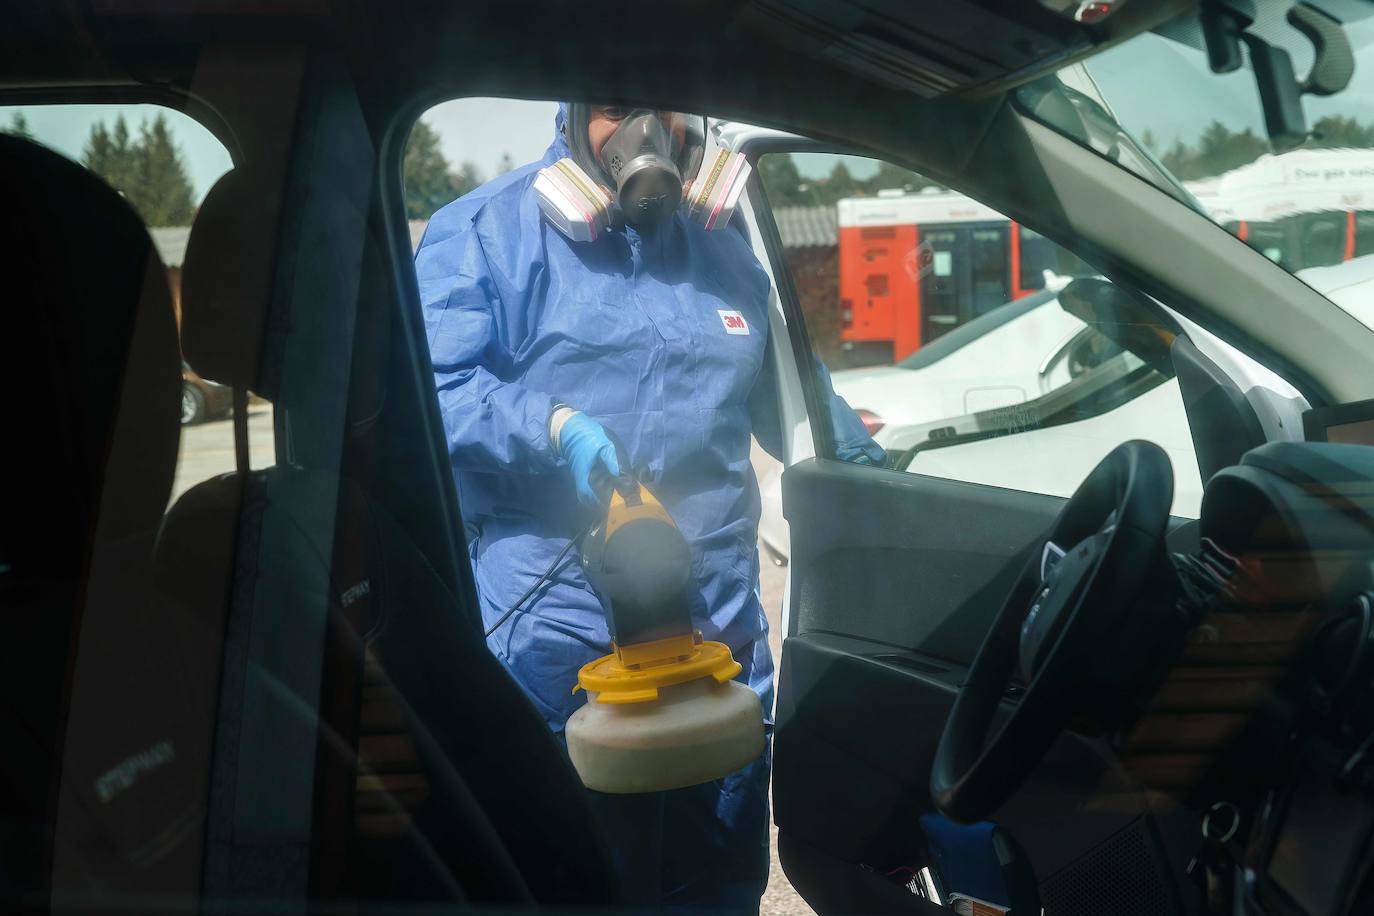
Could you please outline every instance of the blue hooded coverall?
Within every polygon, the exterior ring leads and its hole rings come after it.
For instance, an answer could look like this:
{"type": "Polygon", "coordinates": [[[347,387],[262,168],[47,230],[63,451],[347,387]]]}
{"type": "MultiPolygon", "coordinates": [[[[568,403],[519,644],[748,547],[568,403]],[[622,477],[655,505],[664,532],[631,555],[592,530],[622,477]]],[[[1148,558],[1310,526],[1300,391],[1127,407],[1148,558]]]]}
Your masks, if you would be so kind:
{"type": "MultiPolygon", "coordinates": [[[[484,621],[488,627],[532,585],[597,512],[579,505],[570,474],[549,440],[548,423],[555,405],[567,403],[618,435],[646,484],[664,504],[692,547],[694,620],[704,637],[728,644],[771,725],[773,666],[759,594],[756,528],[761,504],[750,460],[750,433],[774,456],[782,452],[776,393],[766,359],[769,281],[738,228],[708,233],[679,212],[654,232],[609,231],[590,243],[573,243],[542,218],[531,185],[539,169],[569,155],[561,130],[566,109],[560,106],[556,136],[542,160],[507,173],[436,212],[416,254],[416,267],[439,399],[484,621]]],[[[636,903],[756,911],[768,878],[768,753],[752,766],[714,783],[648,796],[591,795],[610,828],[621,868],[636,903]]],[[[603,607],[576,562],[568,562],[487,641],[559,735],[586,695],[572,692],[580,666],[611,651],[603,607]]],[[[836,440],[856,450],[881,457],[855,415],[836,397],[836,440]]]]}

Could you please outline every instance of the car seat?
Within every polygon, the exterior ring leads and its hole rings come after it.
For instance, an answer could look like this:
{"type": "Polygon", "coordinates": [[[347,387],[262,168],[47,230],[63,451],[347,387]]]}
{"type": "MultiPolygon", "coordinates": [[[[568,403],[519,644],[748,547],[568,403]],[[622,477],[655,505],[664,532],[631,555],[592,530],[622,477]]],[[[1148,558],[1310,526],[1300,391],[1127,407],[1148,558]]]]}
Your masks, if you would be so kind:
{"type": "MultiPolygon", "coordinates": [[[[295,463],[248,471],[243,410],[237,419],[239,470],[192,487],[169,512],[158,547],[159,574],[168,594],[196,620],[222,621],[223,653],[205,852],[205,893],[233,897],[252,894],[458,899],[489,905],[614,905],[621,897],[606,841],[563,750],[517,685],[486,647],[481,632],[403,528],[369,495],[376,420],[385,408],[386,388],[358,369],[352,377],[342,456],[333,468],[313,468],[295,463]]],[[[290,351],[290,324],[274,294],[276,253],[287,248],[269,206],[274,190],[268,177],[240,167],[222,177],[205,198],[188,243],[183,279],[182,346],[196,372],[235,388],[241,405],[248,389],[277,401],[280,362],[290,351]]],[[[358,339],[384,351],[392,315],[382,283],[360,295],[358,339]]],[[[369,238],[359,270],[365,280],[383,277],[381,247],[369,238]]],[[[289,425],[279,404],[277,426],[285,438],[289,425]]]]}
{"type": "Polygon", "coordinates": [[[6,622],[0,649],[0,836],[5,854],[0,876],[0,908],[64,912],[92,893],[181,897],[195,894],[200,868],[200,823],[214,691],[203,667],[213,661],[155,592],[152,558],[155,537],[170,495],[178,451],[180,374],[176,329],[166,275],[143,224],[121,196],[73,162],[33,142],[0,135],[0,276],[5,277],[5,331],[0,334],[7,431],[0,473],[6,496],[0,518],[0,586],[6,622]]]}

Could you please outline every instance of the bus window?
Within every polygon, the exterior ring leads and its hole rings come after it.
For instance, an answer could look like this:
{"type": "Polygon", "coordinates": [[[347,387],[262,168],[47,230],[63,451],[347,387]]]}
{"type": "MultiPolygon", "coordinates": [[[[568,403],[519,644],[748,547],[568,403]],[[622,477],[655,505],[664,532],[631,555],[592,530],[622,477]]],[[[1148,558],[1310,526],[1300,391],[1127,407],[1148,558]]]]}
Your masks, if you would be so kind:
{"type": "Polygon", "coordinates": [[[1354,256],[1358,257],[1374,253],[1374,212],[1366,211],[1356,212],[1355,222],[1354,256]]]}
{"type": "Polygon", "coordinates": [[[1285,232],[1282,226],[1270,223],[1249,222],[1247,228],[1246,243],[1272,261],[1282,264],[1287,264],[1290,259],[1285,256],[1285,232]]]}
{"type": "Polygon", "coordinates": [[[891,165],[860,157],[804,152],[775,152],[759,156],[757,167],[777,224],[786,260],[814,347],[831,369],[896,363],[950,331],[1013,300],[1046,288],[1046,271],[1059,276],[1091,276],[1095,271],[1048,239],[971,198],[891,165]]]}
{"type": "Polygon", "coordinates": [[[959,230],[928,228],[922,233],[922,244],[930,247],[932,269],[921,278],[920,287],[924,326],[922,330],[922,343],[928,343],[958,324],[960,320],[960,285],[958,276],[961,261],[959,230]]]}
{"type": "Polygon", "coordinates": [[[1327,266],[1339,263],[1343,260],[1346,217],[1345,212],[1324,212],[1305,217],[1301,232],[1301,246],[1302,262],[1295,267],[1302,268],[1321,266],[1327,266]]]}
{"type": "Polygon", "coordinates": [[[961,317],[964,321],[981,315],[1009,300],[1008,260],[1007,256],[1008,230],[1004,227],[974,228],[971,232],[971,294],[972,314],[961,317]]]}

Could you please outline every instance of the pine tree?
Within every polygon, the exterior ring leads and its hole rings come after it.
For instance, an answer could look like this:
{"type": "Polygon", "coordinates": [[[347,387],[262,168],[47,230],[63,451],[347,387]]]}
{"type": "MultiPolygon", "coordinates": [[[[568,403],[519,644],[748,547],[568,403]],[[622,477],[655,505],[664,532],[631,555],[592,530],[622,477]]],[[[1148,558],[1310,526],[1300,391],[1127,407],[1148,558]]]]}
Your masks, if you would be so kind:
{"type": "MultiPolygon", "coordinates": [[[[1235,132],[1214,119],[1201,133],[1195,146],[1177,139],[1161,157],[1161,162],[1177,178],[1184,181],[1216,176],[1253,162],[1273,150],[1267,138],[1256,134],[1250,127],[1235,132]]],[[[1340,115],[1327,115],[1315,121],[1303,149],[1353,148],[1360,149],[1374,148],[1374,125],[1362,123],[1352,117],[1340,115]]],[[[1147,146],[1154,148],[1153,134],[1146,130],[1143,140],[1147,146]]]]}
{"type": "Polygon", "coordinates": [[[90,171],[108,182],[108,176],[112,159],[112,141],[108,130],[102,121],[93,125],[83,148],[82,162],[90,171]]]}
{"type": "Polygon", "coordinates": [[[880,161],[876,173],[862,183],[866,193],[872,196],[883,190],[901,190],[908,193],[914,192],[933,185],[934,183],[918,174],[886,161],[880,161]]]}
{"type": "Polygon", "coordinates": [[[142,122],[137,140],[131,140],[127,124],[122,116],[117,117],[111,130],[101,121],[93,125],[83,151],[83,161],[86,166],[124,196],[148,226],[182,226],[190,223],[194,215],[193,191],[181,153],[174,141],[164,115],[159,114],[150,122],[142,122]]]}
{"type": "Polygon", "coordinates": [[[450,173],[449,165],[440,148],[438,135],[430,125],[421,120],[416,123],[409,136],[404,157],[403,173],[407,218],[412,219],[428,219],[434,211],[470,190],[480,182],[471,164],[464,163],[464,172],[457,177],[450,173]],[[472,182],[469,187],[462,186],[467,181],[472,182]]]}
{"type": "Polygon", "coordinates": [[[1204,176],[1218,175],[1254,161],[1272,149],[1268,140],[1257,135],[1248,127],[1239,132],[1230,131],[1218,121],[1213,121],[1199,138],[1197,162],[1204,176]]]}
{"type": "Polygon", "coordinates": [[[1191,177],[1192,161],[1195,155],[1194,151],[1180,140],[1175,140],[1174,144],[1160,157],[1161,162],[1172,175],[1181,180],[1186,180],[1191,177]]]}
{"type": "Polygon", "coordinates": [[[1353,118],[1339,115],[1331,115],[1319,119],[1313,124],[1309,140],[1306,146],[1310,148],[1374,148],[1374,125],[1363,125],[1353,118]]]}
{"type": "Polygon", "coordinates": [[[803,206],[817,203],[814,188],[803,180],[792,156],[787,153],[770,153],[760,157],[757,164],[759,176],[772,207],[803,206]]]}
{"type": "Polygon", "coordinates": [[[455,184],[456,195],[461,196],[467,194],[483,183],[479,172],[473,163],[464,160],[457,173],[452,176],[455,184]]]}
{"type": "Polygon", "coordinates": [[[32,140],[33,136],[29,129],[27,120],[22,111],[16,111],[13,114],[8,128],[4,132],[23,139],[32,140]]]}
{"type": "Polygon", "coordinates": [[[823,186],[825,202],[832,203],[840,199],[855,196],[863,189],[859,182],[854,178],[843,160],[834,165],[823,186]]]}
{"type": "Polygon", "coordinates": [[[140,134],[133,158],[134,166],[127,195],[148,226],[176,226],[189,225],[194,215],[193,194],[182,157],[171,135],[164,115],[158,114],[151,123],[144,121],[140,128],[140,134]]]}
{"type": "Polygon", "coordinates": [[[88,169],[126,197],[132,169],[130,140],[127,125],[122,115],[117,117],[111,131],[102,120],[93,125],[83,151],[83,162],[88,169]]]}
{"type": "Polygon", "coordinates": [[[132,171],[132,147],[129,129],[123,115],[118,115],[111,132],[110,162],[111,170],[108,175],[101,175],[114,187],[122,192],[130,179],[132,171]]]}

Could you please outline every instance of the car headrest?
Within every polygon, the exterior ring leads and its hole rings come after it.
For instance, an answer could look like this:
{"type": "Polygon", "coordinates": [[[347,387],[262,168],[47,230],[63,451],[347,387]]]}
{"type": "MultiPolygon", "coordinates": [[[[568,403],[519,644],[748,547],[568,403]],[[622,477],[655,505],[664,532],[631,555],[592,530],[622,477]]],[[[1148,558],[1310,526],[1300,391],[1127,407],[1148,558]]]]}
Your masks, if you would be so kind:
{"type": "Polygon", "coordinates": [[[270,400],[275,398],[275,380],[259,373],[264,319],[268,309],[272,288],[277,213],[274,204],[279,190],[264,176],[250,170],[234,169],[222,176],[209,191],[198,212],[188,240],[183,266],[181,331],[182,351],[188,363],[202,376],[225,385],[257,392],[270,400]]]}
{"type": "Polygon", "coordinates": [[[0,274],[4,283],[4,328],[0,335],[0,391],[4,391],[6,436],[0,463],[5,509],[0,515],[0,568],[20,574],[70,576],[72,560],[97,545],[156,529],[169,498],[178,454],[180,375],[176,325],[166,273],[140,219],[120,195],[83,168],[36,143],[0,135],[0,274]]]}
{"type": "MultiPolygon", "coordinates": [[[[188,364],[203,377],[278,401],[278,360],[273,359],[289,329],[285,320],[268,321],[273,312],[274,267],[278,250],[291,247],[280,243],[277,204],[281,196],[280,181],[250,167],[238,167],[222,176],[209,191],[197,214],[189,239],[182,269],[181,302],[181,349],[188,364]]],[[[355,312],[340,305],[340,321],[350,321],[348,333],[363,351],[354,364],[350,392],[350,436],[373,428],[385,403],[387,389],[385,373],[390,314],[386,306],[393,301],[383,256],[384,246],[366,230],[358,260],[331,264],[329,269],[355,272],[359,287],[355,312]]],[[[366,222],[344,194],[331,198],[329,189],[316,189],[317,208],[347,215],[338,219],[344,233],[366,222]]],[[[329,245],[331,239],[315,237],[310,244],[329,245]]],[[[319,269],[312,262],[299,270],[319,269]]]]}

